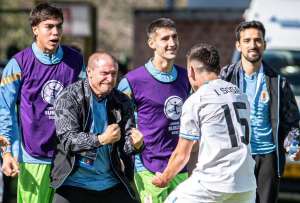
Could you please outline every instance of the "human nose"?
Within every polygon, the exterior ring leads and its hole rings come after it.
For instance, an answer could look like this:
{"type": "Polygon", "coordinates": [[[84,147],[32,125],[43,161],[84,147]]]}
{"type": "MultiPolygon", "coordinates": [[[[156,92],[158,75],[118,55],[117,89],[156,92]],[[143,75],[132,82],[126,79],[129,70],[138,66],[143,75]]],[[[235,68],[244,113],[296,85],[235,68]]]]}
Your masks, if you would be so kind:
{"type": "Polygon", "coordinates": [[[106,76],[106,80],[109,82],[112,82],[114,78],[113,75],[110,74],[106,76]]]}
{"type": "Polygon", "coordinates": [[[169,46],[175,46],[176,44],[176,39],[175,39],[171,37],[168,41],[169,46]]]}
{"type": "Polygon", "coordinates": [[[60,31],[61,33],[61,28],[57,27],[59,26],[54,26],[52,29],[52,33],[55,35],[59,35],[60,31]]]}
{"type": "Polygon", "coordinates": [[[249,44],[250,46],[250,48],[256,48],[257,46],[256,42],[254,41],[256,40],[251,40],[249,44]]]}

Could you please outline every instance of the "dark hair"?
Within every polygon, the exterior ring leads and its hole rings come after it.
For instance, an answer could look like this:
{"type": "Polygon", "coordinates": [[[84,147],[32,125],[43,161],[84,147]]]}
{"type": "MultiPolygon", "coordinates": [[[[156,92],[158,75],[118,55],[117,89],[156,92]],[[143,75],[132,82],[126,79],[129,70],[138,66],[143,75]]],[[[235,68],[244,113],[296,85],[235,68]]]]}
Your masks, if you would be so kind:
{"type": "Polygon", "coordinates": [[[209,72],[214,72],[217,74],[219,74],[220,70],[220,58],[217,49],[213,46],[209,44],[203,43],[201,43],[194,45],[190,50],[187,55],[187,61],[196,60],[204,64],[205,66],[202,68],[205,70],[209,72]]]}
{"type": "Polygon", "coordinates": [[[263,24],[259,21],[252,20],[254,21],[244,21],[242,22],[236,27],[235,32],[236,41],[239,41],[240,39],[240,33],[245,30],[250,28],[254,28],[259,30],[261,31],[263,35],[263,39],[265,39],[265,29],[263,24]]]}
{"type": "Polygon", "coordinates": [[[42,4],[38,4],[35,8],[32,9],[29,19],[31,27],[38,25],[41,22],[50,19],[61,19],[63,22],[63,14],[62,9],[61,9],[49,4],[50,3],[40,3],[42,4]]]}
{"type": "Polygon", "coordinates": [[[176,26],[174,21],[169,18],[159,18],[151,22],[147,28],[147,35],[148,37],[158,29],[161,28],[169,28],[176,29],[176,26]]]}

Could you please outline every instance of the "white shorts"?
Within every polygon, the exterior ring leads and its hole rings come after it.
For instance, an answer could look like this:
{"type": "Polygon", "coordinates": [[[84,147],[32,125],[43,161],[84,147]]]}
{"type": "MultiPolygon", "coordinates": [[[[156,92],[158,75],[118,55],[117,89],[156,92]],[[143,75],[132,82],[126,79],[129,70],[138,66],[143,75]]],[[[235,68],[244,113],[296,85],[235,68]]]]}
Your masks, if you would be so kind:
{"type": "Polygon", "coordinates": [[[228,193],[220,192],[209,190],[206,188],[197,180],[189,178],[178,186],[177,187],[167,198],[164,203],[255,203],[256,194],[256,190],[251,191],[247,192],[235,193],[228,193]]]}

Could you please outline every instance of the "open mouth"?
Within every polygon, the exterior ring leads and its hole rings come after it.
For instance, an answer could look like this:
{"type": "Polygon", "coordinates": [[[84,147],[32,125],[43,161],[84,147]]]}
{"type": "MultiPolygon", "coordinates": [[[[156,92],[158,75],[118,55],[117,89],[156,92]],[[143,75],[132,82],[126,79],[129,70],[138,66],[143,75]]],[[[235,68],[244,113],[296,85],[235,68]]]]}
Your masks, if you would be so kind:
{"type": "Polygon", "coordinates": [[[49,41],[53,43],[53,44],[57,44],[59,41],[59,39],[53,39],[49,41]]]}

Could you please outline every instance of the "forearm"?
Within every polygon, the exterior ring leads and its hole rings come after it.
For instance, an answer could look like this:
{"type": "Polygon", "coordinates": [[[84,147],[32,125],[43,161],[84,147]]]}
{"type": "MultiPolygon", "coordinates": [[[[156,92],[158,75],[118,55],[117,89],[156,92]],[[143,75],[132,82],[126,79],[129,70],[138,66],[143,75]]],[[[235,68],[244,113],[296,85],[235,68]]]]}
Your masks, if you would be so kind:
{"type": "Polygon", "coordinates": [[[70,131],[62,134],[58,134],[59,139],[61,144],[65,145],[64,146],[64,148],[68,149],[72,152],[78,152],[85,151],[97,148],[97,147],[101,146],[100,142],[99,141],[98,136],[97,134],[81,132],[72,131],[71,133],[70,131]]]}
{"type": "MultiPolygon", "coordinates": [[[[19,131],[17,118],[16,103],[17,99],[19,96],[20,84],[21,76],[21,72],[20,68],[14,59],[11,59],[3,71],[0,90],[0,118],[1,122],[0,129],[0,135],[4,136],[9,140],[10,144],[12,144],[19,140],[19,131]]],[[[11,152],[11,146],[7,146],[7,151],[11,152]]]]}
{"type": "Polygon", "coordinates": [[[186,154],[180,153],[176,151],[174,151],[170,158],[167,166],[162,175],[162,179],[167,182],[170,182],[184,167],[187,163],[189,159],[190,155],[190,153],[186,154]]]}

